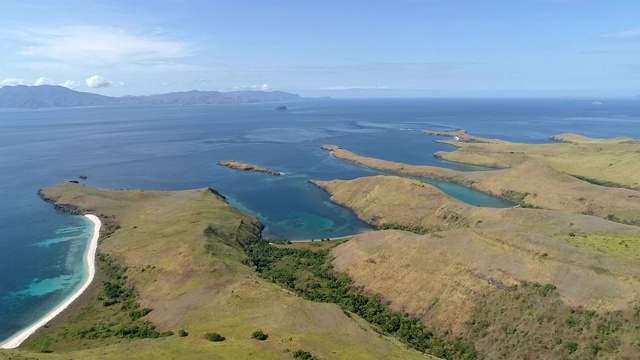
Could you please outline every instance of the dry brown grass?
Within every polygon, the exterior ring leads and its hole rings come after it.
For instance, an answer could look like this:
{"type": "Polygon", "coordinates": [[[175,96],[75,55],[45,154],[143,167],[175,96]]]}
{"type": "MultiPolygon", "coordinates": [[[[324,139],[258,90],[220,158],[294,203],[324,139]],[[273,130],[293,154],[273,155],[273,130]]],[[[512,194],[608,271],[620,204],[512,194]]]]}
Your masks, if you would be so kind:
{"type": "Polygon", "coordinates": [[[502,197],[511,193],[521,196],[524,205],[579,214],[590,214],[605,218],[612,215],[619,221],[634,224],[640,224],[640,191],[599,186],[583,181],[559,171],[535,159],[530,159],[507,169],[491,171],[471,172],[462,172],[439,167],[411,165],[364,157],[332,145],[323,145],[324,149],[332,151],[335,157],[375,169],[387,172],[445,180],[461,184],[471,188],[502,197]]]}
{"type": "MultiPolygon", "coordinates": [[[[634,288],[640,288],[640,265],[610,255],[597,253],[586,248],[579,248],[566,241],[557,239],[579,234],[595,234],[606,233],[618,237],[640,238],[640,229],[589,216],[568,214],[548,210],[515,208],[507,209],[476,208],[459,202],[431,186],[415,180],[385,176],[377,176],[346,181],[314,182],[329,192],[333,201],[354,210],[361,219],[375,225],[394,224],[415,228],[448,230],[430,236],[431,248],[423,251],[404,250],[410,247],[398,245],[388,256],[404,257],[415,251],[418,256],[431,256],[437,243],[447,248],[443,250],[455,252],[456,257],[465,256],[455,262],[463,264],[476,264],[471,267],[477,271],[489,269],[479,275],[506,284],[515,284],[519,279],[534,282],[555,284],[566,302],[571,305],[595,309],[615,310],[624,309],[639,299],[634,288]],[[615,291],[597,291],[609,287],[619,289],[615,291]],[[493,255],[485,257],[481,256],[485,250],[493,255]]],[[[351,247],[364,239],[340,246],[340,248],[351,247]]],[[[414,263],[429,263],[433,260],[422,259],[414,263]]],[[[373,234],[364,234],[365,238],[380,236],[373,234]]]]}
{"type": "Polygon", "coordinates": [[[550,137],[561,143],[543,144],[523,144],[497,140],[492,140],[477,138],[468,135],[459,141],[441,141],[459,148],[454,152],[438,152],[437,156],[452,161],[495,167],[510,168],[532,160],[547,165],[560,172],[595,180],[611,185],[632,188],[640,190],[640,140],[628,138],[594,139],[575,134],[561,134],[550,137]]]}
{"type": "Polygon", "coordinates": [[[495,209],[474,207],[458,202],[429,185],[410,179],[386,176],[378,176],[347,181],[314,182],[330,193],[333,201],[353,209],[361,219],[378,226],[390,223],[416,229],[428,229],[435,232],[424,235],[395,230],[376,231],[360,235],[332,250],[335,270],[348,274],[360,286],[389,300],[393,308],[420,317],[426,324],[473,342],[479,350],[490,358],[556,358],[563,354],[568,343],[577,342],[579,349],[574,358],[593,358],[591,347],[600,348],[600,356],[615,358],[634,358],[640,354],[636,343],[640,322],[634,315],[640,300],[640,264],[631,257],[621,255],[623,249],[637,253],[640,249],[640,229],[594,217],[539,209],[495,209]],[[539,295],[545,288],[527,285],[532,284],[552,284],[557,289],[548,295],[539,295]],[[605,239],[625,243],[615,246],[594,246],[595,241],[605,239]],[[610,333],[603,333],[610,322],[621,323],[620,328],[610,333]]]}

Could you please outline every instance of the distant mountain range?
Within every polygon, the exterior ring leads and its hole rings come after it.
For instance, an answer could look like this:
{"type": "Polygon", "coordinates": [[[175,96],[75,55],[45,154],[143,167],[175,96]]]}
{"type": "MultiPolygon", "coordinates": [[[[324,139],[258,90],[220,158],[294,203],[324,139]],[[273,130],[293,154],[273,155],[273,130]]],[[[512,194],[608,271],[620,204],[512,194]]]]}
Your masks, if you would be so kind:
{"type": "Polygon", "coordinates": [[[45,85],[37,86],[30,86],[18,85],[0,87],[0,108],[34,108],[57,107],[94,106],[125,105],[189,105],[212,104],[249,103],[301,100],[300,95],[277,91],[268,92],[260,91],[235,91],[229,92],[207,91],[199,91],[177,92],[147,96],[134,96],[112,97],[89,93],[76,91],[60,86],[45,85]]]}

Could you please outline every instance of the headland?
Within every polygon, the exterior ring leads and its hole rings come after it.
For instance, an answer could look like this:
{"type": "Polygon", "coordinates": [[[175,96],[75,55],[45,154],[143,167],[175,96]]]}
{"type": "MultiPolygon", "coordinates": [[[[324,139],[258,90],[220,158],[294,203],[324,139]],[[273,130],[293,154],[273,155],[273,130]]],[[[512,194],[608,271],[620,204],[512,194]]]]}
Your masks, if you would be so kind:
{"type": "Polygon", "coordinates": [[[92,296],[74,313],[29,337],[18,349],[0,350],[0,357],[111,359],[160,357],[167,358],[207,358],[212,355],[227,359],[247,358],[257,354],[266,359],[287,357],[298,350],[326,358],[393,358],[422,359],[430,357],[401,343],[395,338],[378,334],[372,326],[355,315],[345,312],[336,304],[315,302],[296,295],[259,276],[244,247],[259,241],[262,227],[257,220],[231,207],[222,196],[209,188],[180,191],[104,190],[68,182],[41,191],[41,196],[54,204],[58,209],[76,213],[93,212],[103,220],[102,238],[98,250],[96,279],[86,293],[92,296]],[[207,340],[206,335],[213,332],[221,334],[227,339],[219,344],[207,340]],[[256,329],[268,334],[268,341],[259,341],[250,336],[256,329]]]}

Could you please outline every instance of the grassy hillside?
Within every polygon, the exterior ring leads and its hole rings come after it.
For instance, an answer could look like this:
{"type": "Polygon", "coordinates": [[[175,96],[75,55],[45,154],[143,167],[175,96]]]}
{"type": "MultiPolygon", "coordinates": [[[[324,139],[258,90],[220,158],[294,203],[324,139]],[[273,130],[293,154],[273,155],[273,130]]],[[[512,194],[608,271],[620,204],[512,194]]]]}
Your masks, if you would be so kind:
{"type": "Polygon", "coordinates": [[[332,250],[334,268],[349,275],[356,284],[390,302],[392,308],[420,317],[429,326],[450,331],[450,338],[473,342],[478,350],[489,358],[564,358],[575,359],[608,358],[630,359],[640,357],[640,265],[636,260],[640,245],[640,229],[594,217],[537,209],[494,209],[473,207],[456,201],[433,187],[415,180],[386,176],[377,176],[347,181],[314,182],[331,194],[332,201],[353,209],[361,219],[382,228],[393,227],[413,231],[385,230],[360,235],[332,250]]]}
{"type": "Polygon", "coordinates": [[[524,207],[536,207],[580,214],[594,215],[629,224],[640,224],[640,191],[599,186],[568,175],[535,159],[530,159],[507,169],[491,171],[463,172],[439,167],[411,165],[364,157],[332,145],[324,145],[323,148],[333,153],[336,158],[354,162],[364,166],[386,172],[439,179],[456,183],[514,201],[524,207]]]}
{"type": "Polygon", "coordinates": [[[170,192],[148,191],[106,191],[70,183],[42,190],[43,196],[68,211],[96,213],[107,228],[98,248],[102,259],[98,276],[73,310],[67,312],[25,342],[21,349],[0,351],[0,358],[87,359],[147,359],[151,358],[234,359],[254,358],[269,359],[292,359],[296,350],[303,350],[323,359],[392,358],[423,359],[425,355],[410,349],[393,338],[379,335],[365,322],[354,315],[348,315],[336,305],[305,300],[257,276],[240,245],[254,240],[259,235],[260,225],[256,220],[234,209],[210,189],[170,192]],[[227,338],[222,342],[212,342],[205,339],[205,333],[216,332],[227,338]],[[266,341],[254,340],[251,335],[257,329],[269,334],[266,341]],[[188,336],[179,336],[180,330],[188,331],[188,336]]]}
{"type": "MultiPolygon", "coordinates": [[[[511,168],[531,160],[547,165],[560,172],[575,176],[594,183],[614,187],[624,187],[634,189],[640,189],[640,140],[628,138],[594,139],[575,134],[561,134],[550,137],[560,143],[542,144],[523,144],[491,139],[477,138],[466,134],[459,136],[459,141],[441,141],[459,148],[452,152],[437,152],[437,156],[452,161],[503,168],[511,168]]],[[[434,132],[424,131],[431,134],[444,135],[440,132],[434,132]]]]}

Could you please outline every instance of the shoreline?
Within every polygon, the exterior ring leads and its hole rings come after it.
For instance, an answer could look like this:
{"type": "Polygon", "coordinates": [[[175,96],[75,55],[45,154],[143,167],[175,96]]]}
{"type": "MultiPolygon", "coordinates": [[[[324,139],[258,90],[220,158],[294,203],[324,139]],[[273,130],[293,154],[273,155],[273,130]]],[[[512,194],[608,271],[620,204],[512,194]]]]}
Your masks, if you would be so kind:
{"type": "MultiPolygon", "coordinates": [[[[365,232],[357,233],[352,235],[330,238],[323,240],[321,238],[315,239],[290,240],[291,244],[307,242],[311,242],[334,241],[342,240],[351,238],[361,234],[363,234],[374,230],[370,230],[365,232]]],[[[268,240],[267,240],[270,244],[275,244],[268,240]]]]}
{"type": "Polygon", "coordinates": [[[80,289],[79,289],[43,317],[33,324],[19,332],[0,344],[0,349],[14,349],[21,345],[25,340],[39,329],[58,315],[70,305],[89,287],[95,276],[95,259],[97,248],[100,228],[102,224],[99,218],[94,215],[88,214],[84,216],[94,224],[93,233],[89,246],[84,258],[88,267],[88,274],[87,278],[80,289]]]}

